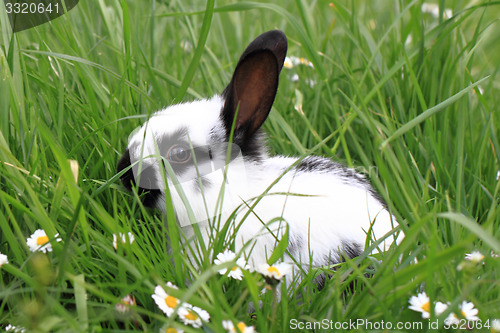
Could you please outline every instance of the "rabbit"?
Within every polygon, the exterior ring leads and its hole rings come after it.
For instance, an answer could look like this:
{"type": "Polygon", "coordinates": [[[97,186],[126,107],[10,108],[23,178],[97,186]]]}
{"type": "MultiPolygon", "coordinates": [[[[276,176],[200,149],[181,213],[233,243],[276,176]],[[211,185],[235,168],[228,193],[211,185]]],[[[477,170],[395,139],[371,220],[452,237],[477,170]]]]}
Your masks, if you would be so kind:
{"type": "Polygon", "coordinates": [[[301,158],[269,155],[265,135],[261,127],[271,110],[278,88],[278,79],[287,53],[287,37],[278,29],[261,34],[246,48],[238,62],[231,80],[223,92],[208,99],[173,105],[153,114],[145,124],[130,135],[128,146],[117,167],[123,185],[129,190],[138,189],[145,206],[156,208],[166,213],[166,182],[169,191],[177,220],[183,231],[187,242],[192,242],[199,227],[205,245],[217,234],[225,231],[227,240],[233,239],[235,251],[242,251],[250,264],[255,266],[266,262],[279,241],[287,234],[288,242],[283,260],[301,269],[335,264],[347,258],[353,258],[363,253],[368,239],[381,241],[377,249],[385,252],[395,241],[399,242],[404,235],[391,234],[398,223],[381,197],[362,174],[341,164],[321,156],[308,156],[301,158]]]}

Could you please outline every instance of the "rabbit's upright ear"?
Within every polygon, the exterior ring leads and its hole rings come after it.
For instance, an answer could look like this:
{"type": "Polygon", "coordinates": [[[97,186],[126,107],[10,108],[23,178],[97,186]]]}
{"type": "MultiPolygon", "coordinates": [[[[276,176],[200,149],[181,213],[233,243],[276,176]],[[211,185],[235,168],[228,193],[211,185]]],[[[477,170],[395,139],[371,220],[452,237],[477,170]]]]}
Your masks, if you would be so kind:
{"type": "Polygon", "coordinates": [[[242,134],[244,140],[252,136],[260,127],[266,119],[272,107],[278,87],[278,78],[285,59],[287,48],[287,40],[285,34],[277,29],[265,33],[259,36],[246,48],[237,65],[231,81],[223,93],[225,103],[222,112],[222,117],[228,136],[232,128],[233,120],[235,120],[235,137],[242,134]],[[238,109],[236,120],[235,114],[238,109]]]}

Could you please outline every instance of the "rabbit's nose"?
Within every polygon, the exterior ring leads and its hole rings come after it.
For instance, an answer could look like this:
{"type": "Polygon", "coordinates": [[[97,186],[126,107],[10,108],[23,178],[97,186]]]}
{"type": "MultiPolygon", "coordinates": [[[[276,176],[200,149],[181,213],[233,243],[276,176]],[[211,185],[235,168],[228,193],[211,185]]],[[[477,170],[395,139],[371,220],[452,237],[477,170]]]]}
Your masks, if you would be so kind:
{"type": "MultiPolygon", "coordinates": [[[[142,177],[138,188],[138,193],[141,198],[144,205],[148,207],[153,207],[161,194],[161,190],[157,189],[157,185],[155,180],[148,177],[142,177]]],[[[131,166],[131,162],[129,149],[127,148],[125,152],[118,162],[117,167],[117,173],[119,173],[125,169],[129,168],[120,178],[123,185],[130,191],[132,190],[132,187],[136,187],[136,183],[133,170],[131,166]]]]}

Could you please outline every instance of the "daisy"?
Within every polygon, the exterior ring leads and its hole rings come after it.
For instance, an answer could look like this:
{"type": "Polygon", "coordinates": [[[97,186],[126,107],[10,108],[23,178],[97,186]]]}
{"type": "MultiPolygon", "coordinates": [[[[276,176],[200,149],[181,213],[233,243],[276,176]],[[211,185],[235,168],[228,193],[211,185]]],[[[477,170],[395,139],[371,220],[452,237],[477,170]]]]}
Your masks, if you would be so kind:
{"type": "MultiPolygon", "coordinates": [[[[178,307],[180,308],[184,306],[184,303],[181,305],[180,300],[168,294],[161,285],[157,285],[152,296],[155,302],[162,311],[169,317],[173,314],[176,308],[178,307]]],[[[165,286],[175,289],[179,289],[176,286],[169,282],[165,286]]]]}
{"type": "Polygon", "coordinates": [[[6,326],[5,329],[6,332],[11,332],[22,333],[26,332],[26,329],[22,327],[18,326],[14,326],[10,324],[6,326]]]}
{"type": "Polygon", "coordinates": [[[469,261],[475,264],[477,264],[481,263],[485,256],[478,251],[473,251],[471,254],[467,253],[465,256],[465,260],[469,261]]]}
{"type": "Polygon", "coordinates": [[[9,263],[7,255],[5,255],[1,253],[0,254],[0,267],[2,267],[2,265],[7,264],[9,263]]]}
{"type": "Polygon", "coordinates": [[[129,232],[126,234],[120,232],[117,236],[117,234],[113,234],[113,246],[116,251],[118,247],[118,240],[120,240],[120,243],[123,244],[131,244],[133,243],[135,239],[134,235],[130,232],[129,232]]]}
{"type": "MultiPolygon", "coordinates": [[[[48,252],[52,252],[52,245],[50,244],[48,236],[47,236],[45,231],[41,229],[37,229],[26,241],[28,246],[31,252],[33,252],[40,251],[44,253],[48,252]]],[[[57,237],[60,235],[56,233],[54,240],[58,242],[62,241],[62,239],[57,237]]]]}
{"type": "Polygon", "coordinates": [[[253,326],[246,326],[244,322],[239,322],[235,327],[232,321],[228,320],[223,320],[222,323],[223,328],[227,330],[230,333],[237,333],[236,326],[239,330],[239,332],[244,333],[254,333],[256,332],[253,326]]]}
{"type": "Polygon", "coordinates": [[[457,325],[461,322],[460,321],[456,315],[454,314],[456,313],[451,313],[446,317],[448,318],[445,318],[444,322],[446,326],[457,325]]]}
{"type": "Polygon", "coordinates": [[[160,333],[184,333],[184,330],[175,328],[170,326],[165,325],[159,329],[160,333]]]}
{"type": "Polygon", "coordinates": [[[500,319],[494,319],[491,324],[491,331],[495,333],[500,332],[500,319]]]}
{"type": "Polygon", "coordinates": [[[187,53],[191,53],[193,46],[191,42],[186,40],[184,40],[180,42],[180,46],[183,51],[187,53]]]}
{"type": "MultiPolygon", "coordinates": [[[[228,277],[230,277],[238,280],[242,280],[243,273],[241,269],[250,269],[246,262],[243,258],[236,259],[236,265],[230,269],[225,268],[218,271],[222,275],[229,271],[228,277]]],[[[236,256],[233,252],[229,250],[225,250],[224,252],[218,254],[216,259],[214,260],[214,264],[219,265],[235,261],[236,256]]]]}
{"type": "Polygon", "coordinates": [[[121,299],[121,302],[116,304],[115,307],[116,310],[121,313],[124,314],[128,312],[131,306],[135,306],[136,304],[135,297],[131,296],[127,294],[126,296],[121,299]]]}
{"type": "Polygon", "coordinates": [[[283,66],[288,69],[290,69],[294,67],[299,65],[303,65],[312,68],[314,68],[314,66],[312,63],[312,62],[305,58],[301,57],[289,56],[290,57],[285,57],[284,65],[283,66]]]}
{"type": "Polygon", "coordinates": [[[480,319],[477,315],[479,311],[478,310],[474,308],[474,303],[470,302],[463,301],[461,305],[459,305],[460,311],[461,309],[461,314],[469,321],[476,321],[480,319]]]}
{"type": "Polygon", "coordinates": [[[271,266],[266,263],[259,265],[256,271],[262,275],[268,284],[275,285],[280,282],[283,278],[285,276],[290,272],[290,265],[286,263],[281,263],[271,266]]]}
{"type": "MultiPolygon", "coordinates": [[[[459,324],[459,320],[457,316],[452,312],[446,317],[444,321],[445,325],[449,326],[453,325],[457,325],[459,324]]],[[[438,301],[435,306],[435,314],[438,316],[445,312],[447,309],[449,305],[449,303],[446,304],[438,301]]]]}
{"type": "Polygon", "coordinates": [[[409,301],[410,304],[409,309],[410,309],[417,312],[421,312],[422,314],[422,318],[426,319],[430,318],[430,308],[431,306],[429,298],[424,291],[420,293],[416,296],[411,296],[410,300],[409,301]]]}
{"type": "Polygon", "coordinates": [[[284,67],[287,69],[290,69],[294,67],[294,65],[292,59],[289,57],[285,57],[284,63],[283,66],[284,67]]]}
{"type": "Polygon", "coordinates": [[[436,316],[437,316],[441,315],[444,311],[445,312],[448,307],[448,304],[443,303],[438,301],[435,305],[435,311],[434,309],[436,316]]]}
{"type": "MultiPolygon", "coordinates": [[[[429,14],[435,18],[439,18],[439,11],[440,13],[439,7],[437,4],[427,3],[423,3],[421,7],[421,11],[424,13],[428,13],[429,14]]],[[[443,18],[448,19],[452,17],[454,12],[450,9],[444,9],[443,14],[443,18]]]]}
{"type": "Polygon", "coordinates": [[[196,328],[200,328],[202,325],[202,321],[209,321],[210,317],[207,311],[195,306],[187,305],[179,310],[179,316],[182,321],[185,325],[190,325],[196,328]]]}

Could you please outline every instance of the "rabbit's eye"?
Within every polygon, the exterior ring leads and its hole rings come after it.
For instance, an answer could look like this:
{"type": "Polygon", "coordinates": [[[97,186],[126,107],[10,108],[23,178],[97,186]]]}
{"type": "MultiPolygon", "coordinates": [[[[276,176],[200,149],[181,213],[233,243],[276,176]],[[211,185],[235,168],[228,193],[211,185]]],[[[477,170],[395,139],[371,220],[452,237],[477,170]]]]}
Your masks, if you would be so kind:
{"type": "Polygon", "coordinates": [[[173,145],[169,150],[167,154],[167,159],[172,162],[177,163],[184,163],[190,160],[191,156],[190,150],[185,148],[185,147],[178,145],[173,145]]]}

